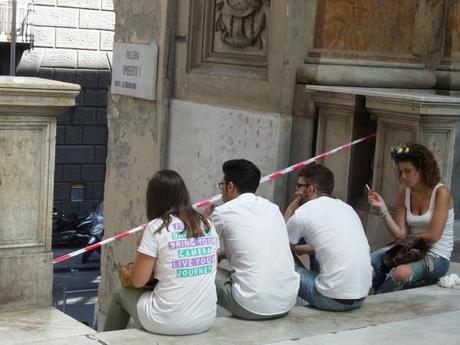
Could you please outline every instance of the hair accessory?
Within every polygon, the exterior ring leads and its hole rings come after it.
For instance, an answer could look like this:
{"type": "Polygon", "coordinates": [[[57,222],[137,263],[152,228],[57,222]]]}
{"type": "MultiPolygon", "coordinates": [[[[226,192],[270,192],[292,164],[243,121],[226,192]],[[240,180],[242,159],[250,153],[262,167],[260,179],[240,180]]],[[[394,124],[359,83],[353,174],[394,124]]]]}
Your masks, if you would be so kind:
{"type": "Polygon", "coordinates": [[[394,159],[399,155],[409,153],[410,150],[408,146],[404,144],[399,144],[393,147],[392,147],[390,152],[391,154],[391,158],[394,159]]]}

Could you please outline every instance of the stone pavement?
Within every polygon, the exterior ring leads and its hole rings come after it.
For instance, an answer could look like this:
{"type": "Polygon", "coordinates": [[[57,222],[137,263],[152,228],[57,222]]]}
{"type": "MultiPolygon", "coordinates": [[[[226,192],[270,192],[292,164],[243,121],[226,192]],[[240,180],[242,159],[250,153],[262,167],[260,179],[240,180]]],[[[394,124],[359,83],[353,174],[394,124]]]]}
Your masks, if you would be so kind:
{"type": "MultiPolygon", "coordinates": [[[[349,312],[327,312],[297,305],[287,317],[275,320],[253,322],[227,317],[218,317],[213,327],[207,332],[199,335],[171,337],[154,335],[135,329],[98,333],[52,308],[45,308],[19,312],[0,314],[0,343],[6,345],[26,344],[43,345],[79,345],[158,344],[165,345],[188,344],[281,344],[285,345],[322,344],[388,344],[392,343],[417,344],[460,344],[460,286],[450,289],[446,289],[436,286],[431,286],[380,295],[369,296],[361,309],[349,312]]],[[[450,271],[460,274],[460,263],[453,263],[450,271]]]]}

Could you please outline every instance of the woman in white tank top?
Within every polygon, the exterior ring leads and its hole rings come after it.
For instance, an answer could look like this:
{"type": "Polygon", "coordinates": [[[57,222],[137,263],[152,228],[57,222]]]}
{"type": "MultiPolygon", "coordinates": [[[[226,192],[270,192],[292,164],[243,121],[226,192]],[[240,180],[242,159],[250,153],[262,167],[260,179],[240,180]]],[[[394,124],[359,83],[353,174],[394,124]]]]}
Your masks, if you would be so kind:
{"type": "Polygon", "coordinates": [[[440,183],[440,173],[438,165],[432,153],[424,145],[409,143],[392,148],[391,155],[397,166],[400,181],[405,188],[401,189],[397,195],[395,219],[390,215],[383,198],[377,193],[369,190],[368,200],[371,205],[380,209],[380,213],[388,229],[395,239],[404,238],[408,236],[424,239],[431,247],[424,259],[395,267],[387,275],[382,266],[382,257],[387,248],[372,253],[372,263],[375,273],[373,288],[379,293],[405,289],[435,282],[447,272],[453,245],[454,214],[452,197],[447,187],[440,183]]]}

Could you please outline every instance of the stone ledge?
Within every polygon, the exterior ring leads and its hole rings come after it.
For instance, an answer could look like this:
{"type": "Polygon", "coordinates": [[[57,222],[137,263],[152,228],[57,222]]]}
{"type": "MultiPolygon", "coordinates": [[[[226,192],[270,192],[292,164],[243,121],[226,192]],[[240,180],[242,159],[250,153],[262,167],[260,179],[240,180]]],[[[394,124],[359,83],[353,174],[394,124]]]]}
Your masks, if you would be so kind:
{"type": "Polygon", "coordinates": [[[88,335],[97,333],[92,329],[52,307],[46,307],[14,312],[0,313],[1,344],[6,345],[10,345],[40,343],[49,344],[56,340],[55,344],[75,344],[74,339],[81,335],[88,335]]]}
{"type": "Polygon", "coordinates": [[[305,338],[296,340],[291,340],[279,343],[277,345],[326,345],[330,344],[353,345],[382,344],[407,344],[430,345],[436,344],[451,345],[457,345],[460,340],[458,329],[460,325],[460,310],[454,312],[444,313],[425,317],[395,322],[363,328],[350,330],[305,338]]]}
{"type": "MultiPolygon", "coordinates": [[[[370,344],[372,339],[377,342],[383,340],[393,343],[396,331],[398,341],[410,344],[414,342],[414,335],[417,344],[432,344],[439,343],[437,339],[447,340],[444,344],[459,344],[460,334],[452,332],[460,327],[460,287],[453,289],[445,289],[435,286],[431,286],[383,295],[370,296],[361,309],[349,312],[326,312],[300,306],[294,307],[286,318],[258,322],[241,320],[230,317],[219,317],[212,328],[206,333],[189,336],[161,336],[134,329],[99,333],[92,335],[92,339],[111,345],[134,344],[150,344],[154,343],[162,345],[197,344],[203,345],[226,344],[300,344],[342,344],[342,334],[346,344],[370,344]],[[422,322],[425,321],[433,322],[432,327],[422,322]],[[442,332],[450,330],[449,337],[442,332]],[[445,325],[441,329],[435,325],[445,325]]],[[[87,338],[79,337],[71,344],[97,344],[88,342],[87,338]]],[[[49,342],[47,344],[59,344],[49,342]]]]}
{"type": "Polygon", "coordinates": [[[351,61],[346,61],[342,63],[338,61],[330,62],[324,62],[318,63],[306,63],[300,66],[297,72],[297,82],[303,84],[315,84],[320,85],[370,87],[393,88],[406,88],[427,89],[432,88],[435,84],[437,79],[435,74],[422,68],[415,68],[418,66],[409,66],[402,64],[381,64],[377,63],[371,64],[368,62],[364,65],[358,65],[359,61],[355,62],[351,61]]]}
{"type": "MultiPolygon", "coordinates": [[[[292,344],[308,344],[310,339],[316,339],[316,344],[321,344],[323,335],[327,341],[329,336],[337,342],[336,335],[363,329],[365,334],[372,334],[374,328],[378,326],[391,341],[394,329],[402,330],[407,334],[415,331],[421,340],[426,335],[432,337],[427,339],[436,339],[436,333],[431,329],[424,333],[422,328],[413,328],[413,324],[420,324],[418,320],[434,318],[450,320],[452,316],[460,315],[460,287],[453,289],[445,289],[435,286],[430,286],[387,294],[369,296],[361,309],[348,312],[327,312],[297,305],[286,317],[280,319],[256,322],[240,320],[232,317],[221,317],[217,318],[214,325],[208,332],[196,335],[176,337],[155,335],[135,329],[101,333],[96,334],[95,338],[111,345],[130,343],[135,344],[148,344],[155,343],[163,345],[196,344],[205,345],[210,344],[289,344],[292,340],[292,344]]],[[[460,272],[460,264],[452,263],[450,272],[460,272]]],[[[353,334],[349,334],[350,344],[356,339],[353,334]]],[[[452,338],[457,344],[460,339],[460,334],[452,338]]],[[[408,335],[405,340],[412,340],[408,335]]]]}
{"type": "Polygon", "coordinates": [[[8,112],[12,114],[18,112],[24,115],[43,115],[50,116],[62,112],[63,107],[75,106],[75,99],[78,95],[81,89],[79,85],[37,78],[17,77],[12,78],[0,76],[0,105],[5,105],[9,107],[8,112]],[[48,110],[44,114],[42,109],[48,110]]]}
{"type": "MultiPolygon", "coordinates": [[[[206,333],[189,336],[159,336],[135,329],[98,333],[52,308],[43,308],[30,311],[0,314],[0,322],[4,336],[8,340],[5,345],[31,344],[40,345],[74,344],[83,345],[95,345],[103,343],[108,345],[141,344],[150,344],[155,343],[163,345],[196,344],[204,345],[225,344],[275,344],[292,345],[335,344],[362,344],[401,343],[434,344],[438,343],[449,344],[459,344],[460,336],[457,330],[460,325],[460,287],[445,289],[435,286],[430,286],[387,294],[370,296],[361,309],[349,312],[326,312],[300,306],[295,307],[285,318],[258,322],[241,320],[230,317],[219,317],[212,328],[206,333]]],[[[453,263],[450,272],[460,272],[460,264],[453,263]]]]}

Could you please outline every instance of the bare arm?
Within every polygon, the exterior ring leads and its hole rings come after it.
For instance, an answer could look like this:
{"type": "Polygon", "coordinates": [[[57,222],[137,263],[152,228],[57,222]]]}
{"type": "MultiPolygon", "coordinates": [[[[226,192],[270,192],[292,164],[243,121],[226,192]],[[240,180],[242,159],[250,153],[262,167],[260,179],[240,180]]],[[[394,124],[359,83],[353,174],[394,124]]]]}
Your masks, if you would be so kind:
{"type": "Polygon", "coordinates": [[[383,218],[387,228],[392,236],[396,239],[401,238],[405,238],[407,233],[406,224],[405,212],[404,199],[404,189],[398,192],[396,203],[396,209],[395,220],[390,214],[384,200],[377,192],[371,191],[368,194],[368,201],[372,206],[376,207],[380,210],[380,214],[382,218],[383,218]]]}
{"type": "Polygon", "coordinates": [[[299,255],[310,254],[314,254],[314,248],[312,245],[308,244],[295,244],[297,245],[290,244],[291,246],[291,251],[296,254],[299,255]]]}
{"type": "Polygon", "coordinates": [[[140,288],[147,284],[152,276],[156,260],[156,258],[138,252],[131,272],[131,279],[133,284],[136,288],[140,288]]]}
{"type": "Polygon", "coordinates": [[[425,232],[417,234],[416,237],[424,239],[430,243],[434,243],[438,241],[441,237],[445,226],[451,202],[451,196],[447,187],[442,186],[437,189],[435,200],[435,204],[433,213],[429,229],[425,232]]]}
{"type": "Polygon", "coordinates": [[[284,214],[284,218],[286,222],[287,222],[289,218],[293,215],[295,211],[300,205],[300,196],[297,195],[287,208],[284,214]]]}

